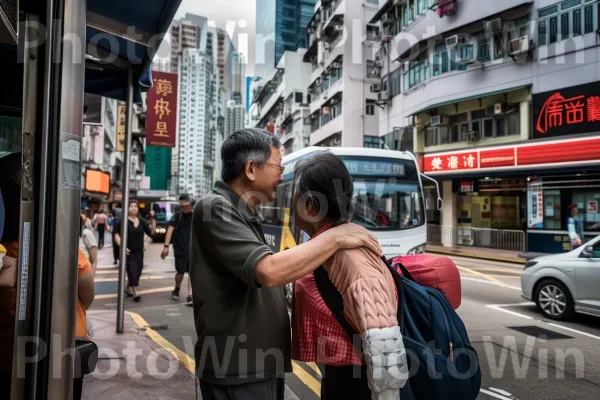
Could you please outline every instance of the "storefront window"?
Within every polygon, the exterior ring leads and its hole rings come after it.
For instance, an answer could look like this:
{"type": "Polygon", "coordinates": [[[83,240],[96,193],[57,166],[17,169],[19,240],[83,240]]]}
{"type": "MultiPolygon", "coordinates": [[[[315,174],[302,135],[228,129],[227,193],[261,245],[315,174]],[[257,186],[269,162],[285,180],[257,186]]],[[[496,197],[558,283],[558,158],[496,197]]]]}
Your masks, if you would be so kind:
{"type": "Polygon", "coordinates": [[[600,231],[600,214],[598,211],[598,207],[600,203],[600,189],[599,191],[578,193],[573,193],[573,203],[578,204],[579,215],[584,224],[584,231],[589,232],[595,232],[600,231]]]}
{"type": "Polygon", "coordinates": [[[544,229],[551,230],[561,230],[561,198],[559,190],[543,190],[544,205],[543,216],[544,216],[543,225],[544,229]]]}

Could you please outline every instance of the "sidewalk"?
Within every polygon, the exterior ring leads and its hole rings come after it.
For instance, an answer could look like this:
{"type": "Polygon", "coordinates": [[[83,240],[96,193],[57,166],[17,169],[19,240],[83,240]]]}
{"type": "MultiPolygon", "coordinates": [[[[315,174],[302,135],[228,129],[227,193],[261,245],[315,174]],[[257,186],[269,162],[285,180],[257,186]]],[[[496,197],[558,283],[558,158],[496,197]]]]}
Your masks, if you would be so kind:
{"type": "Polygon", "coordinates": [[[142,400],[192,400],[201,399],[200,395],[196,396],[195,378],[193,374],[194,364],[192,359],[173,347],[154,330],[149,328],[137,314],[126,313],[124,320],[124,334],[117,334],[115,328],[117,314],[113,311],[88,311],[88,319],[93,322],[94,334],[93,340],[99,347],[99,356],[96,372],[85,377],[83,391],[83,400],[142,400]]]}
{"type": "Polygon", "coordinates": [[[426,244],[426,252],[454,256],[482,259],[486,260],[510,263],[525,264],[526,260],[520,257],[518,252],[503,251],[499,250],[470,247],[456,247],[452,248],[435,245],[426,244]]]}

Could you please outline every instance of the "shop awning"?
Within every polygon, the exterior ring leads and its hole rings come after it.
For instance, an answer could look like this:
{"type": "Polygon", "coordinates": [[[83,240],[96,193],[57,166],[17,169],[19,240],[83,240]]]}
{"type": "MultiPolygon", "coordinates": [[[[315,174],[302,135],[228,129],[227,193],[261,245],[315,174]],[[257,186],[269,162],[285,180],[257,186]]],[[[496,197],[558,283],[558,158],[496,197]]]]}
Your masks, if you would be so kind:
{"type": "Polygon", "coordinates": [[[509,88],[493,91],[471,96],[468,96],[451,100],[438,103],[428,106],[410,114],[409,116],[417,115],[433,109],[453,104],[482,98],[515,91],[522,89],[531,87],[531,84],[527,84],[509,88]]]}
{"type": "Polygon", "coordinates": [[[86,67],[86,92],[125,101],[126,97],[127,77],[127,69],[134,70],[134,81],[139,82],[136,89],[135,102],[141,102],[140,92],[152,88],[150,66],[180,5],[181,0],[88,0],[87,7],[86,33],[87,53],[101,60],[94,62],[88,60],[88,65],[95,64],[92,69],[86,67]],[[109,64],[102,62],[102,54],[112,54],[119,57],[109,64]]]}

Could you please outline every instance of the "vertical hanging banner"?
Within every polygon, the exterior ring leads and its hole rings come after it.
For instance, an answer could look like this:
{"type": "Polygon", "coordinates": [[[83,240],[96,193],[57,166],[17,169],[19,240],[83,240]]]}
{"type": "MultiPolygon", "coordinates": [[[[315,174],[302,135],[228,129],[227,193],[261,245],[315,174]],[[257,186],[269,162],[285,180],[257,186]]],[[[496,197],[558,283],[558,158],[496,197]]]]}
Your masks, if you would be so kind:
{"type": "Polygon", "coordinates": [[[544,204],[543,197],[543,188],[541,179],[529,183],[527,188],[528,196],[527,205],[528,203],[528,228],[542,229],[543,227],[544,204]]]}
{"type": "Polygon", "coordinates": [[[152,71],[153,88],[148,92],[147,100],[146,137],[148,146],[175,147],[176,136],[177,104],[177,74],[156,71],[152,71]]]}
{"type": "Polygon", "coordinates": [[[118,119],[117,126],[116,151],[119,152],[124,152],[124,148],[126,131],[126,105],[118,103],[117,115],[118,119]]]}

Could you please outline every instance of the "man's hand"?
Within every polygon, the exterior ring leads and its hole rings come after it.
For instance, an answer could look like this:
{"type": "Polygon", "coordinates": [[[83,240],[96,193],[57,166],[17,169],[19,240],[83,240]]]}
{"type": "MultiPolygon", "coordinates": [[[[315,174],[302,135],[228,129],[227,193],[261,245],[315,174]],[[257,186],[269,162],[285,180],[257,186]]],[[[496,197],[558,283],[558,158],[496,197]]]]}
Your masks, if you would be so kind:
{"type": "Polygon", "coordinates": [[[164,261],[167,256],[168,256],[169,252],[169,247],[165,246],[162,251],[161,253],[161,257],[164,261]]]}
{"type": "Polygon", "coordinates": [[[151,218],[155,217],[155,213],[156,214],[154,210],[151,210],[149,213],[149,217],[151,218]]]}
{"type": "Polygon", "coordinates": [[[361,247],[365,247],[376,253],[379,256],[383,256],[383,250],[373,234],[365,228],[359,225],[352,223],[346,223],[331,229],[330,229],[323,233],[323,236],[329,236],[338,243],[339,249],[353,249],[361,247]]]}
{"type": "Polygon", "coordinates": [[[582,241],[581,238],[577,237],[576,240],[577,245],[580,246],[582,245],[582,241]]]}
{"type": "Polygon", "coordinates": [[[127,247],[126,252],[126,254],[129,255],[132,253],[130,251],[127,247]]]}

